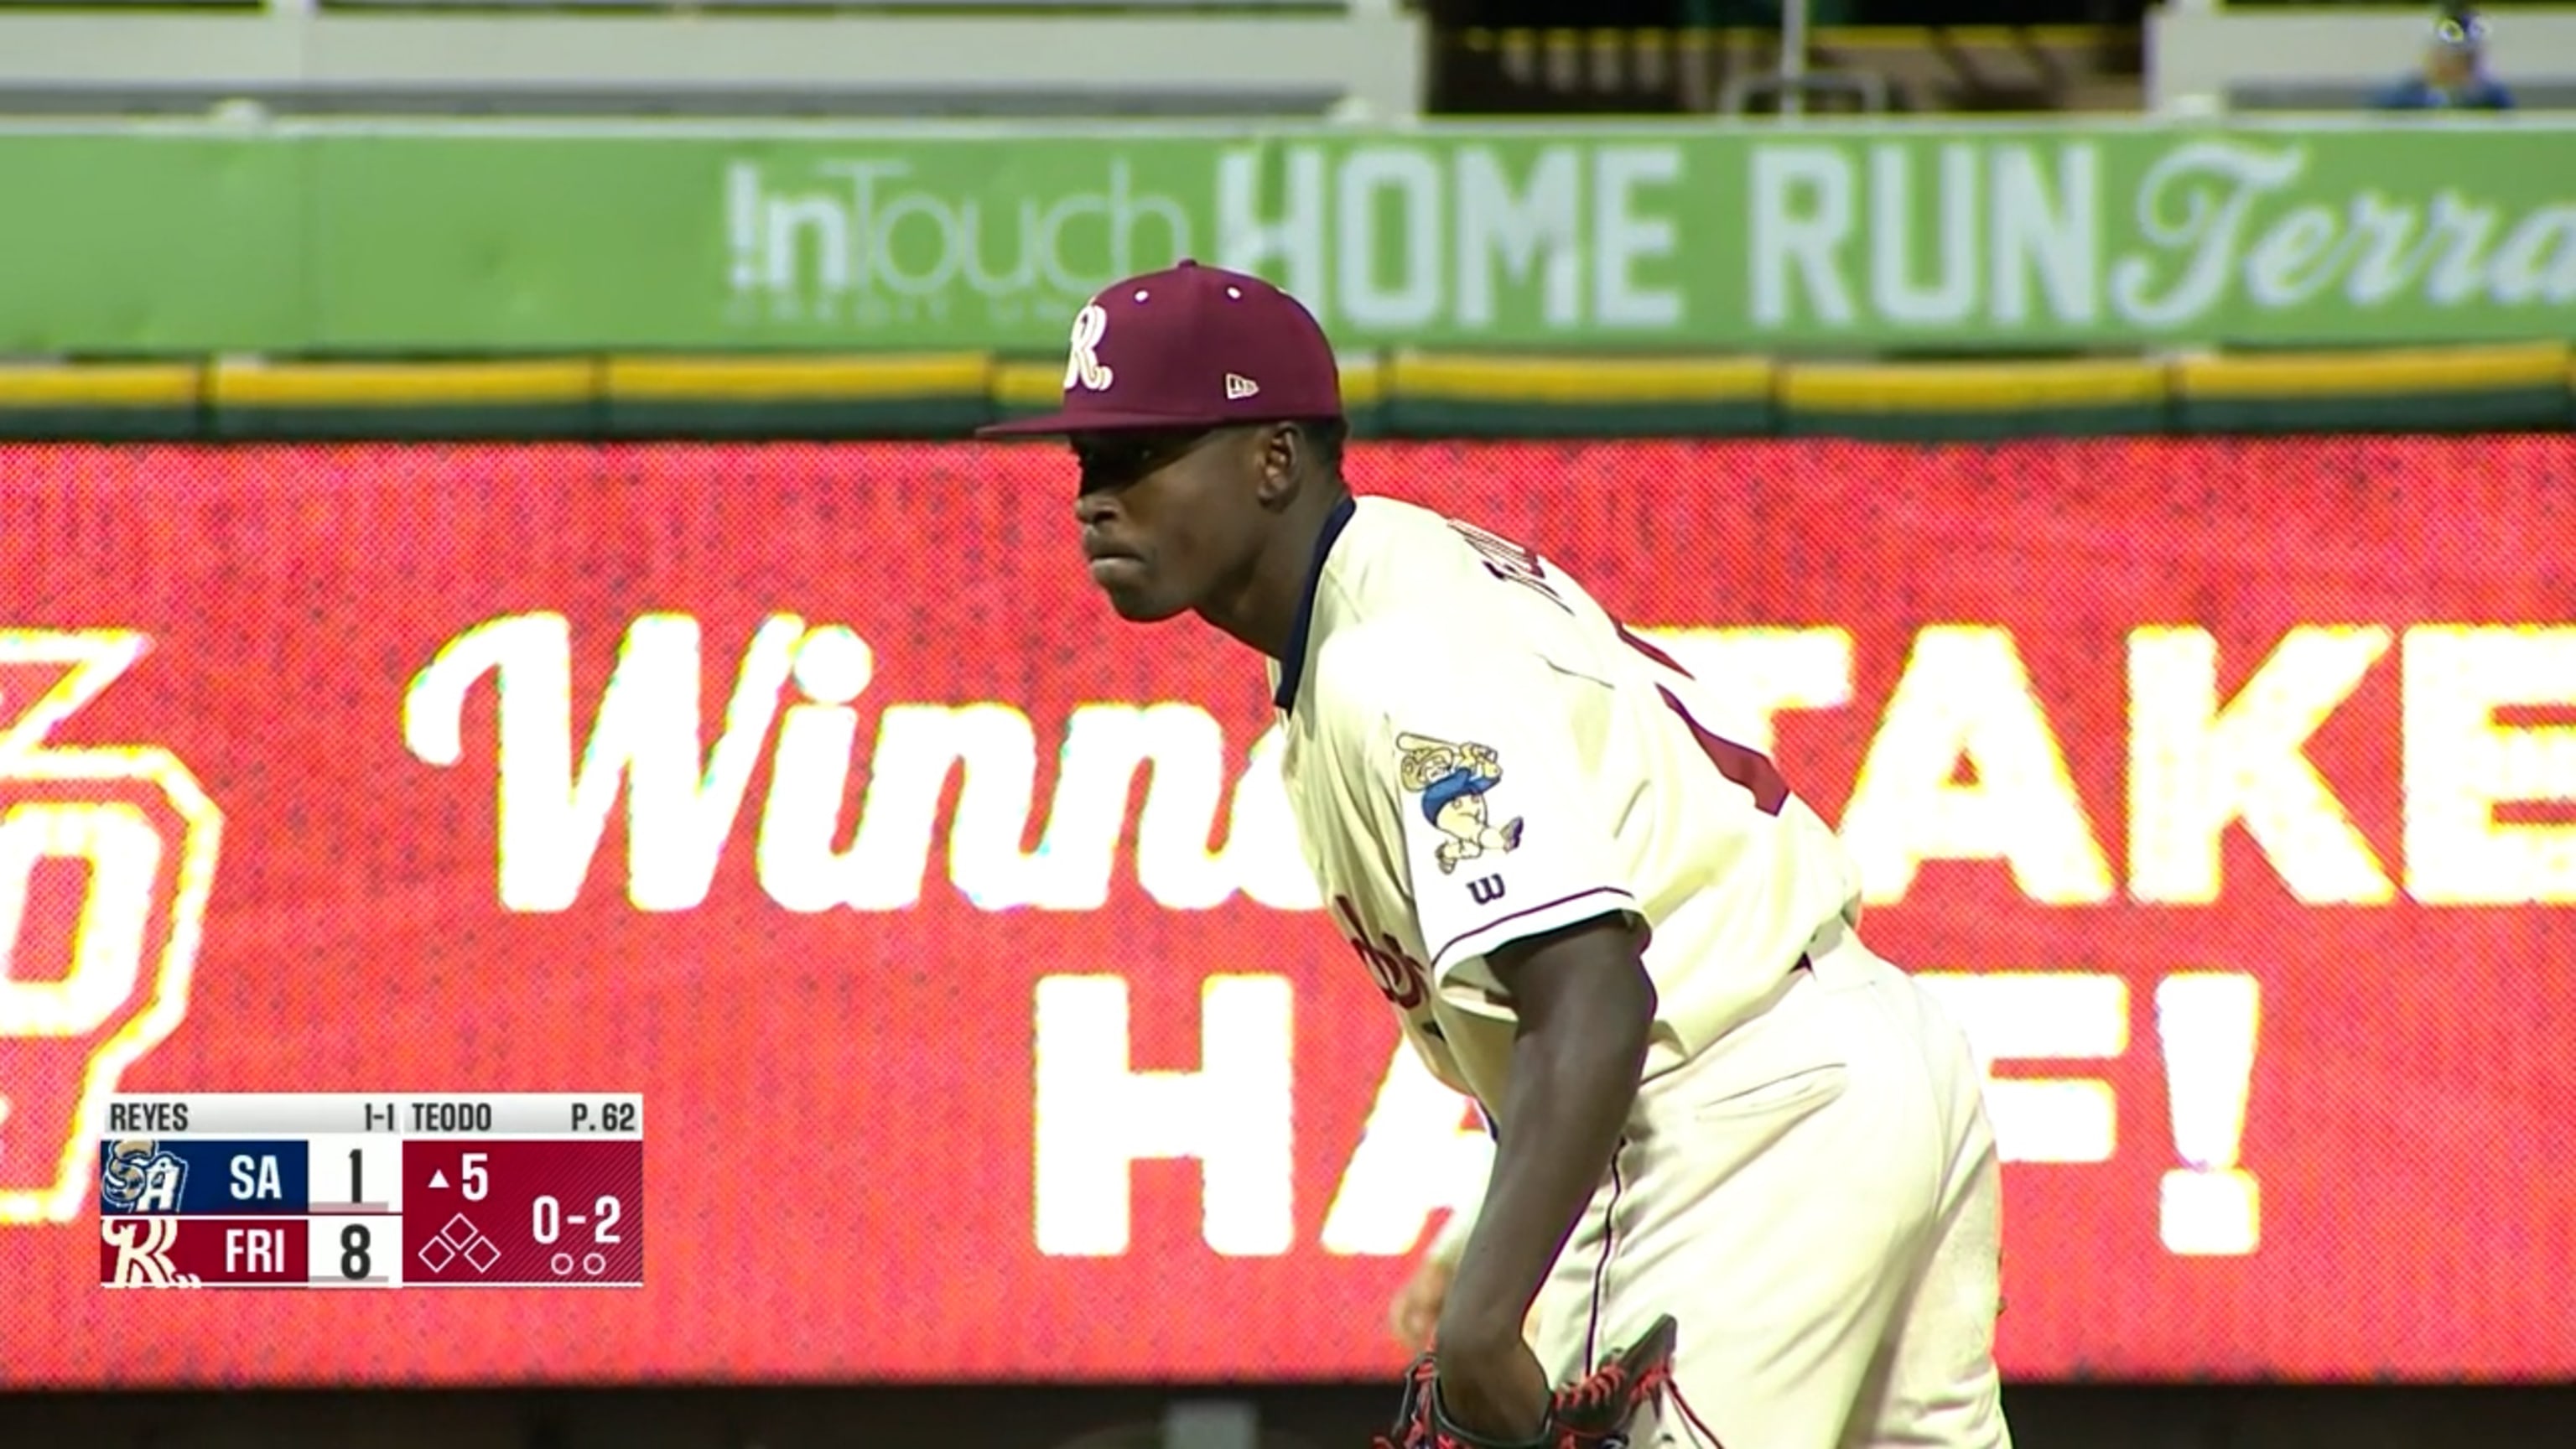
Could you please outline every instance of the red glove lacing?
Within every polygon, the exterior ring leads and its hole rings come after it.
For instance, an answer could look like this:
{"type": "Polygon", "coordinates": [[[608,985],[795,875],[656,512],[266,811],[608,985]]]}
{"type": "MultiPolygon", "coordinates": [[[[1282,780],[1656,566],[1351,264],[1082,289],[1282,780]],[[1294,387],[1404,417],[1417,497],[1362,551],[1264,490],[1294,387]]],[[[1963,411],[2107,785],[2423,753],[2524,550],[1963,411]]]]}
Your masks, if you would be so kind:
{"type": "MultiPolygon", "coordinates": [[[[1667,1397],[1707,1449],[1725,1449],[1722,1443],[1688,1405],[1672,1375],[1669,1362],[1659,1364],[1639,1375],[1632,1385],[1624,1366],[1613,1362],[1552,1395],[1550,1428],[1556,1435],[1549,1449],[1580,1449],[1599,1442],[1602,1436],[1559,1427],[1566,1413],[1593,1410],[1614,1402],[1642,1402],[1660,1395],[1667,1397]]],[[[1369,1449],[1473,1449],[1425,1422],[1410,1425],[1402,1441],[1381,1433],[1373,1437],[1369,1449]]],[[[1409,1386],[1425,1405],[1431,1404],[1437,1372],[1436,1362],[1429,1354],[1418,1359],[1408,1374],[1409,1386]]]]}

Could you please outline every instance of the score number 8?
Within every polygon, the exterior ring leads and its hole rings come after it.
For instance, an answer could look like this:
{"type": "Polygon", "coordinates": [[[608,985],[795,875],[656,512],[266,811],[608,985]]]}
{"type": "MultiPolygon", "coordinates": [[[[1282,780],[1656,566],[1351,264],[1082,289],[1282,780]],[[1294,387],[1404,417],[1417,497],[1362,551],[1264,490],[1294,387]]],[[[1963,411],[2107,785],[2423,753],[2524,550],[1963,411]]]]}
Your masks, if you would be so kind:
{"type": "MultiPolygon", "coordinates": [[[[561,1205],[553,1195],[539,1195],[533,1199],[531,1231],[535,1243],[550,1245],[559,1239],[562,1224],[561,1205]]],[[[622,1203],[615,1195],[602,1195],[595,1200],[592,1223],[595,1243],[616,1244],[622,1240],[613,1229],[622,1216],[622,1203]]]]}

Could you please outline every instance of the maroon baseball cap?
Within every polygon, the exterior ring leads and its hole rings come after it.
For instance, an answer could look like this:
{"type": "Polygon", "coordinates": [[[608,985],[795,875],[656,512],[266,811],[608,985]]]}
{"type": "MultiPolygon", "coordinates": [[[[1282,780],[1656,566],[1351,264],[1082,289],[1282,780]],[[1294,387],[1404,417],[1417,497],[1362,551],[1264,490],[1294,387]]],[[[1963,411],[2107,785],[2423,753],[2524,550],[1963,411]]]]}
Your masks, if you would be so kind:
{"type": "Polygon", "coordinates": [[[1072,331],[1060,412],[980,428],[977,436],[998,437],[1215,427],[1238,423],[1337,420],[1343,416],[1336,359],[1320,325],[1302,303],[1260,278],[1185,261],[1168,270],[1130,278],[1107,287],[1077,314],[1072,331]]]}

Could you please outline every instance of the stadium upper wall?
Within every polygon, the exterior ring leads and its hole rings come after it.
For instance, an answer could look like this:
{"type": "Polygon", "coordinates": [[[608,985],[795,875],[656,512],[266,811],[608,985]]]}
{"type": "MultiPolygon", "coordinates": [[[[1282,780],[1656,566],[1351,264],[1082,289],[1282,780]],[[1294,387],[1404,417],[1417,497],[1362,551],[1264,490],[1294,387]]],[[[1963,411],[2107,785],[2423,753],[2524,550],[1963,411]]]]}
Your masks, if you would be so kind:
{"type": "Polygon", "coordinates": [[[894,5],[866,15],[722,14],[723,7],[583,13],[579,8],[317,6],[310,0],[128,13],[70,9],[0,15],[0,113],[191,112],[242,100],[285,113],[835,115],[1319,115],[1337,108],[1400,117],[1422,110],[1423,19],[1386,0],[1291,4],[1154,4],[980,13],[981,5],[894,5]]]}
{"type": "MultiPolygon", "coordinates": [[[[1428,24],[1400,0],[842,0],[169,0],[154,4],[73,3],[0,9],[0,113],[189,111],[243,99],[288,113],[836,115],[1319,115],[1339,108],[1390,119],[1421,113],[1428,24]]],[[[2181,0],[2147,13],[2146,88],[2153,109],[2326,110],[2355,107],[2413,65],[2426,33],[2420,6],[2229,6],[2181,0]]],[[[2515,6],[2500,14],[2491,64],[2527,107],[2576,107],[2576,7],[2515,6]]]]}

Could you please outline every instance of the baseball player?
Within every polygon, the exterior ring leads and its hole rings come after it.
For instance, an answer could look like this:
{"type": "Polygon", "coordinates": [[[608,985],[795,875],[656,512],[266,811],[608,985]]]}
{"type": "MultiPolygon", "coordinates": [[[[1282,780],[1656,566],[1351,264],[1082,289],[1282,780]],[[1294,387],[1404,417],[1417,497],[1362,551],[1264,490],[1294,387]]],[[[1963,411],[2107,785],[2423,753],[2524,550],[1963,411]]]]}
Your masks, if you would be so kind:
{"type": "Polygon", "coordinates": [[[1327,909],[1435,1075],[1477,1101],[1497,1135],[1489,1181],[1439,1310],[1433,1352],[1417,1369],[1434,1420],[1402,1443],[1559,1444],[1565,1412],[1644,1360],[1628,1351],[1676,1322],[1668,1382],[1690,1396],[1641,1406],[1634,1443],[1769,1449],[2008,1445],[1992,1348],[1999,1297],[1998,1160],[1968,1042],[1916,983],[1861,944],[1856,867],[1770,760],[1711,731],[1722,680],[1699,680],[1608,615],[1573,579],[1520,543],[1389,498],[1354,498],[1340,474],[1343,416],[1334,352],[1308,310],[1258,278],[1187,263],[1105,289],[1075,319],[1060,411],[986,433],[1069,437],[1081,471],[1074,509],[1091,576],[1119,616],[1143,624],[1191,613],[1268,658],[1287,794],[1327,909]]]}

